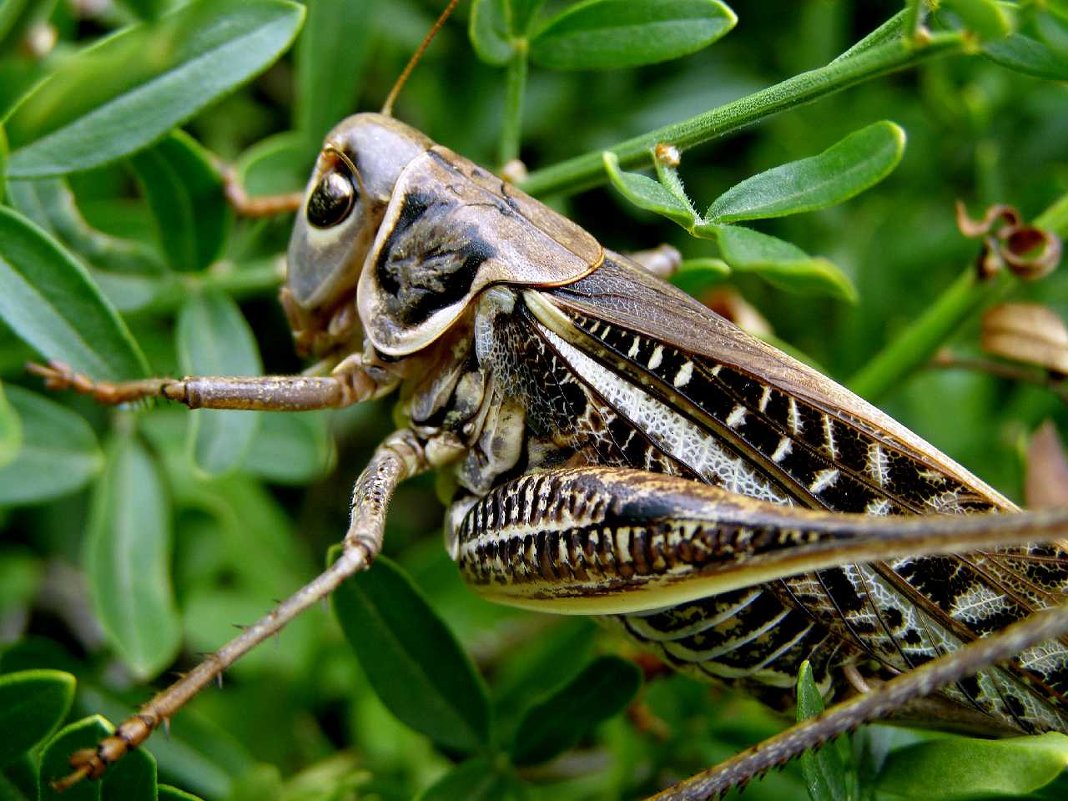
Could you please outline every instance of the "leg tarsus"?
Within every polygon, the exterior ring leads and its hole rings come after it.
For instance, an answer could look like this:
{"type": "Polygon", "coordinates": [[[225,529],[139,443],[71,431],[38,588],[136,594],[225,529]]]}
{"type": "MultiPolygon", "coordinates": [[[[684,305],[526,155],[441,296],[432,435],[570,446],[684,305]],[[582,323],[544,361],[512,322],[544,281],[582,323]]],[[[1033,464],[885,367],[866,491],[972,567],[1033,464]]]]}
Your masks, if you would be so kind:
{"type": "Polygon", "coordinates": [[[71,390],[79,394],[87,395],[101,405],[118,405],[158,397],[170,397],[168,391],[172,386],[181,382],[168,378],[154,378],[121,382],[97,381],[76,371],[64,362],[53,360],[46,365],[28,363],[25,368],[29,373],[43,378],[47,389],[57,391],[71,390]]]}

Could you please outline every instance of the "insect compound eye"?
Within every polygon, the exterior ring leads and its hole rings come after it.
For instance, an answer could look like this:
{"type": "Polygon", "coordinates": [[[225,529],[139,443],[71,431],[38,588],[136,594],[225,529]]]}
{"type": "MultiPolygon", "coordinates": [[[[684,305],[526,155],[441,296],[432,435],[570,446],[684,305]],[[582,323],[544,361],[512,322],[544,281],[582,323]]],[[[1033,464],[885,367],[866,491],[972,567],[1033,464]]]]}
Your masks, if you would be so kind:
{"type": "Polygon", "coordinates": [[[327,228],[337,225],[349,216],[355,203],[357,192],[352,178],[340,163],[324,174],[312,192],[307,203],[306,216],[309,223],[316,228],[327,228]]]}

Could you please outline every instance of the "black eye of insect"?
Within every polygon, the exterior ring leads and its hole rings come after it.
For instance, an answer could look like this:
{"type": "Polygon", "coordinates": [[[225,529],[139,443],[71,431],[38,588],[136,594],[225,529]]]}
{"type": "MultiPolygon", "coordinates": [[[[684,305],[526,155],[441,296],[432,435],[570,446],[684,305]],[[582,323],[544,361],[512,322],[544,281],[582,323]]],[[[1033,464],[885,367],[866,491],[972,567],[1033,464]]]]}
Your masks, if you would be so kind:
{"type": "Polygon", "coordinates": [[[355,203],[357,192],[353,179],[343,163],[339,162],[324,174],[308,199],[306,213],[308,223],[317,228],[327,228],[337,225],[349,216],[355,203]]]}

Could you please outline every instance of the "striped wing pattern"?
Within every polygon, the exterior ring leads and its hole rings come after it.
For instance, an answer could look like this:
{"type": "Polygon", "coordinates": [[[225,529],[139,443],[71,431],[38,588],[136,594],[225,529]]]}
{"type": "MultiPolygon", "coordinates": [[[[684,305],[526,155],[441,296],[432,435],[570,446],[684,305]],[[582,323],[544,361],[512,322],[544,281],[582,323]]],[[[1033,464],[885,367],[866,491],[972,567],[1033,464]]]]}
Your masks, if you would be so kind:
{"type": "MultiPolygon", "coordinates": [[[[596,273],[566,288],[523,292],[524,308],[496,333],[517,356],[510,373],[530,400],[533,427],[551,428],[553,420],[568,420],[575,462],[630,466],[682,475],[778,503],[876,515],[956,513],[1013,509],[1010,503],[937,452],[918,449],[908,431],[887,427],[876,412],[857,414],[817,402],[803,380],[791,383],[794,370],[806,380],[813,374],[777,352],[752,344],[755,359],[777,359],[776,364],[739,364],[737,342],[748,344],[746,335],[733,329],[731,347],[717,354],[724,324],[687,297],[646,279],[615,256],[596,273]],[[657,330],[656,315],[688,321],[692,329],[682,337],[657,330]],[[623,285],[615,271],[625,271],[629,297],[612,290],[623,285]]],[[[1062,544],[947,556],[915,558],[836,568],[617,619],[630,635],[653,646],[668,662],[687,671],[739,683],[774,702],[792,684],[801,661],[808,658],[825,688],[841,680],[834,666],[854,662],[870,676],[884,678],[923,663],[1068,597],[1068,552],[1062,544]]],[[[944,695],[1005,727],[1028,732],[1068,728],[1068,647],[1052,641],[1023,652],[1010,667],[989,669],[944,691],[944,695]]]]}

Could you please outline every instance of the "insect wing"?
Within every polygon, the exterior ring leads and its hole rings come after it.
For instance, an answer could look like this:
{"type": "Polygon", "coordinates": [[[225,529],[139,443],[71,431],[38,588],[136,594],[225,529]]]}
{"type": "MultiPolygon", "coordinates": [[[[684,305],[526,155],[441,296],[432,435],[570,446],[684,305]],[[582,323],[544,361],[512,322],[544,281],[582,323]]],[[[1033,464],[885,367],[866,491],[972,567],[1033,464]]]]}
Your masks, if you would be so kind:
{"type": "MultiPolygon", "coordinates": [[[[611,254],[601,270],[569,286],[524,294],[539,336],[597,403],[603,404],[601,452],[587,458],[680,474],[777,503],[877,515],[951,513],[1015,509],[1009,501],[862,400],[787,356],[752,339],[685,296],[611,254]],[[641,443],[628,454],[603,443],[635,442],[641,443]]],[[[885,667],[884,676],[909,669],[1068,598],[1068,548],[1063,543],[960,555],[910,558],[833,568],[645,615],[626,615],[622,624],[637,637],[651,642],[675,665],[722,678],[784,685],[804,653],[833,650],[841,657],[873,658],[885,667]]],[[[1058,641],[1027,650],[1010,667],[989,669],[945,692],[997,728],[999,719],[1024,732],[1064,727],[1068,721],[1063,702],[1068,684],[1068,649],[1058,641]]]]}

